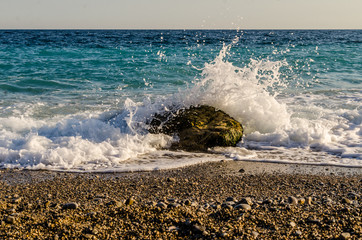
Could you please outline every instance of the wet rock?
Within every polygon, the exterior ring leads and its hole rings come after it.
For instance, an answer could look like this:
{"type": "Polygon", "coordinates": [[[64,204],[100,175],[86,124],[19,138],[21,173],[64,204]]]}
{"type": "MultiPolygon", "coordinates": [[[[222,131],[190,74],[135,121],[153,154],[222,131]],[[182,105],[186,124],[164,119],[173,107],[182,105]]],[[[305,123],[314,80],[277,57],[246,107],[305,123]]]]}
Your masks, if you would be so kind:
{"type": "Polygon", "coordinates": [[[176,135],[179,137],[179,141],[173,144],[172,148],[177,149],[181,149],[189,151],[207,151],[207,149],[216,146],[234,146],[242,139],[243,129],[241,124],[222,111],[210,106],[202,105],[195,107],[193,106],[188,109],[183,109],[172,112],[169,112],[162,115],[160,114],[155,115],[151,122],[149,131],[152,133],[162,133],[170,135],[176,135]]]}
{"type": "Polygon", "coordinates": [[[79,207],[78,203],[72,202],[68,203],[67,203],[62,206],[63,209],[77,209],[79,207]]]}

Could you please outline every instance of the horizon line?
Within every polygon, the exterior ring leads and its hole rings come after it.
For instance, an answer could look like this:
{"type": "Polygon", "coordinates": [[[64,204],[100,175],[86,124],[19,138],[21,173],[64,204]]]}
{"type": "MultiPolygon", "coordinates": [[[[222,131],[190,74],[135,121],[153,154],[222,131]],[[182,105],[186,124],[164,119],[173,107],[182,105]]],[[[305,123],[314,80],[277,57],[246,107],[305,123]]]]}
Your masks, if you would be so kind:
{"type": "Polygon", "coordinates": [[[83,30],[87,31],[88,30],[123,30],[133,30],[138,31],[136,30],[145,31],[147,30],[152,31],[160,31],[164,30],[169,31],[206,31],[219,30],[242,31],[250,30],[257,31],[257,30],[264,31],[269,30],[273,31],[284,30],[288,31],[305,30],[362,30],[362,27],[361,29],[355,28],[246,28],[244,29],[236,28],[185,28],[0,28],[1,31],[8,30],[63,30],[76,30],[78,31],[83,30]]]}

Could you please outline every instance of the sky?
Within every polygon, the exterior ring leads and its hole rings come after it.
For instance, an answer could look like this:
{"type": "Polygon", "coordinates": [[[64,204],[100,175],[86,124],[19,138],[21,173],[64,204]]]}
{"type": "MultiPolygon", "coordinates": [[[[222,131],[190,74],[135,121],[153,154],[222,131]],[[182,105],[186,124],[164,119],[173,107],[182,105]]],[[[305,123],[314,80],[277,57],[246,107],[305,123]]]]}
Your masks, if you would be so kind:
{"type": "Polygon", "coordinates": [[[362,0],[0,0],[0,29],[242,29],[362,29],[362,0]]]}

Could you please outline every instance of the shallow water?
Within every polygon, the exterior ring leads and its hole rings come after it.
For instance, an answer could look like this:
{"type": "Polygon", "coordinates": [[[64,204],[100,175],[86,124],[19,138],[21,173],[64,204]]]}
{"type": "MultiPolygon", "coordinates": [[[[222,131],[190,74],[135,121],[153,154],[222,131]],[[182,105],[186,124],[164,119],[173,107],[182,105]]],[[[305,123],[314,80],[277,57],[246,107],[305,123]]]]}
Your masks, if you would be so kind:
{"type": "Polygon", "coordinates": [[[97,171],[137,171],[177,167],[204,161],[211,161],[226,158],[246,160],[350,166],[362,166],[362,104],[362,30],[282,31],[160,30],[78,31],[74,30],[56,31],[2,31],[0,33],[0,167],[39,169],[97,171]],[[168,110],[171,106],[185,107],[198,104],[208,104],[223,110],[242,123],[245,129],[245,136],[237,147],[212,149],[213,154],[197,154],[171,151],[166,149],[174,139],[168,136],[147,134],[147,122],[154,113],[168,110]]]}

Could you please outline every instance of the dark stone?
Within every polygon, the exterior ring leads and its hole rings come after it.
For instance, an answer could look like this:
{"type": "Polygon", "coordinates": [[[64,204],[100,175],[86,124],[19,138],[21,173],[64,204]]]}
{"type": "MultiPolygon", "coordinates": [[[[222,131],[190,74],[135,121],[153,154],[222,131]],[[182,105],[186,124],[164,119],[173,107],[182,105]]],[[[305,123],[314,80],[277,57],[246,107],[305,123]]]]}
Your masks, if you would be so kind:
{"type": "Polygon", "coordinates": [[[187,109],[181,109],[176,111],[172,111],[162,114],[156,114],[151,121],[149,132],[157,134],[162,133],[169,135],[176,135],[179,137],[179,141],[170,147],[174,149],[180,149],[188,151],[207,151],[208,148],[218,146],[234,146],[241,140],[243,132],[242,125],[234,119],[222,111],[210,106],[203,105],[195,107],[191,107],[187,109]]]}

